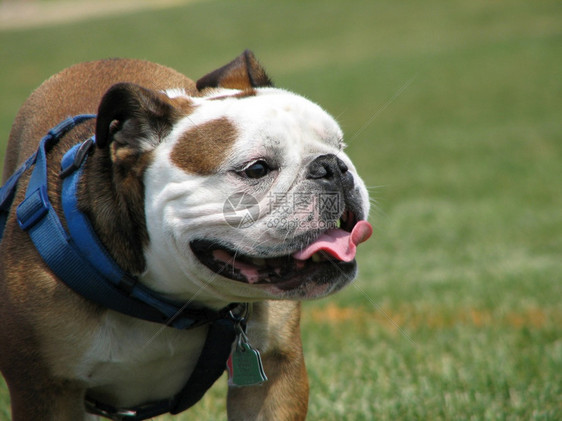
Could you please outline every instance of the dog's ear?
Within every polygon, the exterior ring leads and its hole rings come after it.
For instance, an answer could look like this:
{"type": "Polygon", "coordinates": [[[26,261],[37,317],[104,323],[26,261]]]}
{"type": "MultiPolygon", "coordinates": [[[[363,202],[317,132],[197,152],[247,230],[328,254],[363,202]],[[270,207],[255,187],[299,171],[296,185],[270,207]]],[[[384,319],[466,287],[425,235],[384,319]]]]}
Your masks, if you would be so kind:
{"type": "Polygon", "coordinates": [[[270,87],[274,85],[254,55],[250,50],[245,50],[242,54],[232,61],[224,66],[204,76],[198,80],[196,85],[198,90],[200,91],[206,88],[214,88],[218,87],[243,90],[260,87],[270,87]]]}
{"type": "Polygon", "coordinates": [[[154,144],[169,133],[178,116],[178,112],[167,96],[162,93],[150,90],[131,83],[119,83],[114,85],[106,92],[101,101],[98,110],[96,126],[96,145],[102,149],[114,141],[120,144],[142,148],[154,144]]]}

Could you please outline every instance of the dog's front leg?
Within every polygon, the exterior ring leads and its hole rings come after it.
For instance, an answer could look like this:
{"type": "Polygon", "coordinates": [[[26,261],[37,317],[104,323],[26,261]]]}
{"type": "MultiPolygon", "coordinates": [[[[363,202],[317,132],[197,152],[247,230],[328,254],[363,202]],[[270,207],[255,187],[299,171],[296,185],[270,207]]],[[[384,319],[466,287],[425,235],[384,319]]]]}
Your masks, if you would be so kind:
{"type": "Polygon", "coordinates": [[[248,335],[251,345],[261,351],[264,370],[268,378],[267,382],[259,386],[229,387],[227,407],[229,421],[248,420],[305,420],[308,406],[308,394],[309,390],[300,334],[300,303],[282,301],[255,304],[248,326],[248,335]]]}

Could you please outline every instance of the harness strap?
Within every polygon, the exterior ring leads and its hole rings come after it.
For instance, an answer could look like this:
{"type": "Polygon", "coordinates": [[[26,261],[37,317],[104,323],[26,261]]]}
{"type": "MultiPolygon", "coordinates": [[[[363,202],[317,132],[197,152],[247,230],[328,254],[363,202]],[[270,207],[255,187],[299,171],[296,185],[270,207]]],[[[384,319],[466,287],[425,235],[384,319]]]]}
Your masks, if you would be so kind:
{"type": "Polygon", "coordinates": [[[9,212],[9,210],[13,202],[14,197],[17,184],[21,176],[34,162],[36,154],[33,154],[7,181],[0,189],[0,241],[1,241],[9,212]]]}
{"type": "MultiPolygon", "coordinates": [[[[7,219],[8,214],[13,201],[17,184],[23,173],[35,163],[39,152],[36,152],[26,160],[6,182],[0,189],[0,240],[2,239],[3,233],[7,219]]],[[[87,114],[69,117],[50,130],[45,137],[41,140],[40,147],[48,149],[70,130],[80,123],[95,117],[95,115],[87,114]]]]}

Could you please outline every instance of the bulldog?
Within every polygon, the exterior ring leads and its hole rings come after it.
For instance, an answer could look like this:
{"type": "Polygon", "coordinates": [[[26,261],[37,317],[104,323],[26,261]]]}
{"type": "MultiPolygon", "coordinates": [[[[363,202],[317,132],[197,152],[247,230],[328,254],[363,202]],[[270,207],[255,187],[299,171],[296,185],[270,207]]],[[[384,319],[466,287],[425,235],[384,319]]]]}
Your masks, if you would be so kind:
{"type": "Polygon", "coordinates": [[[146,419],[165,412],[179,413],[195,403],[227,368],[230,374],[227,409],[230,420],[301,420],[307,416],[308,386],[299,328],[301,301],[325,297],[350,283],[356,275],[355,247],[370,236],[368,191],[345,152],[342,131],[332,117],[312,101],[274,86],[250,50],[240,57],[194,82],[171,68],[140,60],[112,59],[79,64],[58,73],[35,90],[21,108],[13,124],[4,163],[4,186],[0,192],[0,368],[9,388],[13,420],[78,420],[102,417],[127,420],[146,419]]]}

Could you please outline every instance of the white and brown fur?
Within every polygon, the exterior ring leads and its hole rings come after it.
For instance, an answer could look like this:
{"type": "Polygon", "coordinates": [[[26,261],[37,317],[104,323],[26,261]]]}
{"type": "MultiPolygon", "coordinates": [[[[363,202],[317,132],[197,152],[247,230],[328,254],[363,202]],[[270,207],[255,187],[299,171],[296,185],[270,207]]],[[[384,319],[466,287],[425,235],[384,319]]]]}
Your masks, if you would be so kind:
{"type": "MultiPolygon", "coordinates": [[[[269,381],[258,387],[230,388],[228,394],[228,415],[230,420],[297,420],[305,418],[308,404],[308,385],[299,329],[300,303],[283,298],[314,298],[314,293],[298,297],[285,296],[270,289],[241,285],[231,291],[231,281],[219,279],[207,288],[196,283],[178,292],[179,285],[190,283],[175,272],[161,276],[156,268],[167,265],[167,255],[162,262],[157,239],[164,236],[154,224],[152,212],[159,212],[145,204],[147,194],[155,201],[155,180],[146,185],[147,174],[158,179],[158,142],[170,136],[181,138],[191,130],[190,142],[176,141],[168,155],[178,175],[193,174],[200,180],[213,176],[232,157],[239,130],[228,117],[214,117],[176,135],[179,123],[195,119],[203,101],[224,102],[224,98],[255,96],[255,90],[270,86],[271,82],[251,53],[247,51],[228,65],[209,74],[196,83],[172,69],[144,61],[115,59],[78,64],[48,79],[29,98],[18,113],[11,132],[4,167],[4,181],[34,151],[43,135],[66,117],[86,113],[97,113],[97,120],[84,123],[66,136],[48,155],[49,193],[54,208],[60,213],[59,163],[63,153],[76,143],[96,134],[96,150],[88,159],[80,189],[79,207],[90,219],[100,239],[120,266],[135,275],[152,288],[172,298],[187,300],[198,294],[197,302],[215,309],[237,300],[254,301],[248,332],[252,345],[260,350],[269,381]]],[[[85,393],[114,405],[127,406],[173,396],[183,385],[189,376],[205,337],[206,327],[181,331],[138,320],[101,308],[72,292],[54,276],[41,260],[28,235],[17,226],[13,205],[0,247],[0,368],[9,386],[13,421],[44,420],[62,421],[88,419],[84,407],[85,393]]],[[[29,176],[29,170],[19,182],[14,204],[22,201],[29,176]]],[[[332,139],[328,149],[338,150],[337,139],[332,139]]]]}

